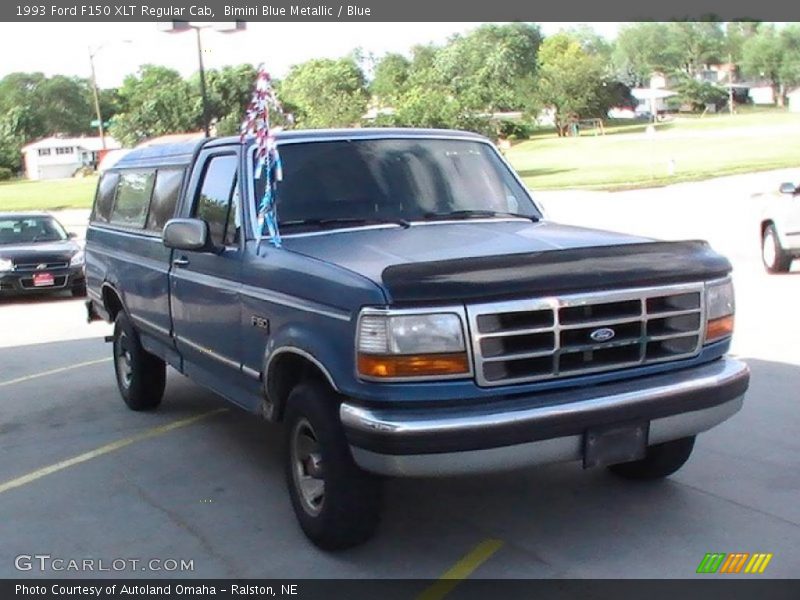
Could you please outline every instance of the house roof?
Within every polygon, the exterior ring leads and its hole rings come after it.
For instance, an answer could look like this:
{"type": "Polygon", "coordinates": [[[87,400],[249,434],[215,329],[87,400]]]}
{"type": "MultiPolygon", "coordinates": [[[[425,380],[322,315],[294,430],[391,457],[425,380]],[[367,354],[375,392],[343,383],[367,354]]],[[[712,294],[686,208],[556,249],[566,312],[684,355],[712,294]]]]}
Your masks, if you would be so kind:
{"type": "MultiPolygon", "coordinates": [[[[77,147],[85,150],[94,152],[102,150],[102,141],[100,137],[62,137],[53,136],[36,141],[21,148],[23,153],[34,150],[49,148],[70,147],[77,147]]],[[[105,140],[107,149],[116,149],[121,148],[121,144],[111,137],[106,135],[105,140]]]]}

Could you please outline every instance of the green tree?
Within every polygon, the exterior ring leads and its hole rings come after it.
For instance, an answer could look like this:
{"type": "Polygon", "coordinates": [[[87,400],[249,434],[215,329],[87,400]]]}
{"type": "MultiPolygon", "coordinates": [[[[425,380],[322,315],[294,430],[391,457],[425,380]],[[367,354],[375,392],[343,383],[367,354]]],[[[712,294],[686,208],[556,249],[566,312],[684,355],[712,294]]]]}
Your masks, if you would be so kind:
{"type": "Polygon", "coordinates": [[[691,106],[693,110],[698,111],[705,110],[706,106],[710,104],[719,106],[727,99],[727,91],[715,84],[705,81],[699,81],[687,75],[683,75],[680,79],[677,85],[678,98],[681,104],[687,104],[691,106]]]}
{"type": "Polygon", "coordinates": [[[31,126],[29,122],[31,120],[30,111],[23,107],[13,107],[0,117],[0,166],[15,171],[20,170],[22,161],[21,149],[26,141],[24,133],[31,126]]]}
{"type": "MultiPolygon", "coordinates": [[[[235,66],[226,66],[218,70],[208,70],[206,74],[207,90],[209,101],[209,117],[212,122],[216,122],[217,135],[236,135],[244,118],[245,111],[250,101],[257,74],[257,69],[248,63],[235,66]]],[[[191,85],[199,87],[199,76],[192,77],[191,85]]]]}
{"type": "Polygon", "coordinates": [[[757,34],[759,29],[760,23],[755,21],[733,21],[725,24],[725,33],[723,49],[724,58],[737,65],[742,61],[743,55],[743,48],[746,41],[757,34]]]}
{"type": "Polygon", "coordinates": [[[778,105],[782,107],[785,103],[785,94],[789,87],[800,84],[800,26],[795,24],[784,27],[780,32],[772,25],[767,25],[760,27],[757,33],[745,41],[742,48],[742,68],[751,77],[759,77],[768,80],[773,88],[778,105]]]}
{"type": "Polygon", "coordinates": [[[629,86],[648,86],[651,75],[655,72],[673,72],[681,62],[675,44],[670,43],[671,37],[671,32],[668,24],[655,22],[630,23],[621,28],[617,37],[612,55],[614,66],[619,78],[629,86]]]}
{"type": "Polygon", "coordinates": [[[411,68],[411,62],[401,54],[390,53],[380,58],[375,66],[373,78],[369,86],[369,91],[381,106],[392,106],[406,91],[411,68]]]}
{"type": "Polygon", "coordinates": [[[608,92],[608,84],[603,75],[603,62],[596,57],[590,54],[582,47],[580,41],[568,33],[563,32],[545,39],[539,51],[538,98],[542,105],[552,107],[555,111],[556,126],[560,136],[565,134],[571,118],[576,117],[603,117],[610,106],[611,96],[608,92]]]}
{"type": "Polygon", "coordinates": [[[307,128],[346,127],[358,122],[366,110],[368,98],[364,76],[352,57],[337,60],[327,59],[314,59],[293,67],[281,84],[279,90],[281,99],[287,107],[293,107],[295,121],[299,126],[307,128]]]}
{"type": "Polygon", "coordinates": [[[490,24],[484,25],[465,35],[455,35],[445,47],[436,53],[434,63],[436,78],[452,92],[466,108],[482,112],[530,109],[534,91],[537,65],[536,56],[543,37],[537,25],[523,23],[513,23],[504,25],[490,24]]]}
{"type": "Polygon", "coordinates": [[[725,49],[725,35],[721,23],[712,21],[680,21],[667,23],[668,39],[672,58],[678,62],[671,67],[691,76],[704,64],[715,63],[728,59],[722,56],[725,49]]]}
{"type": "Polygon", "coordinates": [[[125,78],[119,92],[122,111],[114,117],[110,129],[110,134],[125,145],[131,146],[151,137],[195,130],[201,127],[201,102],[198,94],[187,81],[183,80],[177,71],[164,67],[144,64],[135,75],[130,75],[125,78]]]}
{"type": "Polygon", "coordinates": [[[12,73],[0,80],[0,114],[6,114],[17,109],[24,109],[26,115],[25,119],[15,121],[16,134],[20,135],[27,141],[59,133],[70,135],[84,135],[92,132],[91,122],[94,114],[89,83],[84,79],[59,75],[48,78],[41,73],[12,73]]]}

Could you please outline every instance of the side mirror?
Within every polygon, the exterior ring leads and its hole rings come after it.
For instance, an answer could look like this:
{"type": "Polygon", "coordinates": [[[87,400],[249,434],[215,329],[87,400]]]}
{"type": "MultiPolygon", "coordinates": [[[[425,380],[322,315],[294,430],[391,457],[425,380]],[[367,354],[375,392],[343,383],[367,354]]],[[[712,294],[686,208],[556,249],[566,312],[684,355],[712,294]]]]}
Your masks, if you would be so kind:
{"type": "Polygon", "coordinates": [[[204,220],[198,219],[176,218],[168,221],[163,229],[162,238],[164,245],[169,248],[180,250],[204,252],[215,252],[216,248],[211,240],[208,223],[204,220]]]}
{"type": "Polygon", "coordinates": [[[67,234],[69,239],[75,239],[78,237],[77,233],[73,232],[68,232],[67,234]]]}
{"type": "Polygon", "coordinates": [[[785,194],[792,195],[797,194],[798,190],[797,186],[793,183],[789,182],[785,182],[780,185],[779,190],[781,194],[785,194]]]}

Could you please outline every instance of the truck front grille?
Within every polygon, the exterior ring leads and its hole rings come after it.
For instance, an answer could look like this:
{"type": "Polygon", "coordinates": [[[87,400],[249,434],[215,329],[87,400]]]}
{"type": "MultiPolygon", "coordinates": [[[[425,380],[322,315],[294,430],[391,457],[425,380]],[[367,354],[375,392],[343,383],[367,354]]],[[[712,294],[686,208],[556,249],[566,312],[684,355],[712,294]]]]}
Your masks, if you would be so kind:
{"type": "Polygon", "coordinates": [[[478,384],[485,387],[536,381],[611,370],[689,357],[698,354],[701,348],[705,316],[704,285],[700,283],[675,286],[568,295],[471,305],[467,307],[478,384]]]}

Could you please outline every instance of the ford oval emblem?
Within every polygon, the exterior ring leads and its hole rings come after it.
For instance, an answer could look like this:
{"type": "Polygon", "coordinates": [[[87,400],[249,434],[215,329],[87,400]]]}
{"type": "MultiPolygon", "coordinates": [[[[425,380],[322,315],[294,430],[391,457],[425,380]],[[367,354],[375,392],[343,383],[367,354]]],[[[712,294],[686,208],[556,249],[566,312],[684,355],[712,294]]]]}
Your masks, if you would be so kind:
{"type": "Polygon", "coordinates": [[[610,328],[600,328],[591,332],[589,337],[596,342],[605,342],[609,341],[614,338],[616,334],[614,330],[610,328]]]}

